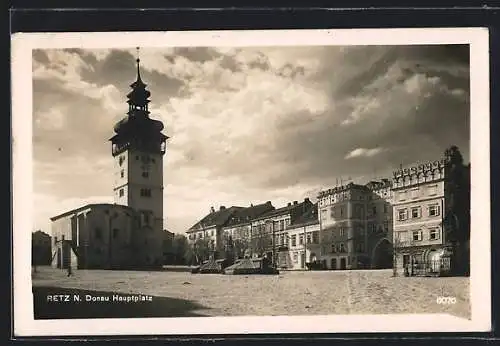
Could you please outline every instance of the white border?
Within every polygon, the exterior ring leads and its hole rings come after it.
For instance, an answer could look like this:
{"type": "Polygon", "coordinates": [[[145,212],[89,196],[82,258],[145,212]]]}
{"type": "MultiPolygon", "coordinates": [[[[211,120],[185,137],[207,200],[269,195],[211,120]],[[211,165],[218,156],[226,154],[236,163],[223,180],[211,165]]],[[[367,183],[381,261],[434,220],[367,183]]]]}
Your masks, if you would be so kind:
{"type": "Polygon", "coordinates": [[[12,35],[13,163],[13,211],[14,223],[13,242],[14,332],[16,336],[124,335],[171,334],[312,333],[367,332],[448,332],[491,331],[490,255],[489,96],[489,63],[488,30],[484,28],[433,28],[427,29],[286,30],[252,31],[145,32],[115,33],[20,33],[12,35]],[[471,136],[471,215],[472,219],[470,292],[471,296],[471,320],[441,314],[397,315],[340,315],[318,316],[161,318],[132,319],[34,320],[31,288],[30,235],[33,212],[32,193],[33,189],[32,174],[32,48],[111,48],[189,46],[259,46],[338,45],[405,45],[409,44],[470,44],[471,136]]]}

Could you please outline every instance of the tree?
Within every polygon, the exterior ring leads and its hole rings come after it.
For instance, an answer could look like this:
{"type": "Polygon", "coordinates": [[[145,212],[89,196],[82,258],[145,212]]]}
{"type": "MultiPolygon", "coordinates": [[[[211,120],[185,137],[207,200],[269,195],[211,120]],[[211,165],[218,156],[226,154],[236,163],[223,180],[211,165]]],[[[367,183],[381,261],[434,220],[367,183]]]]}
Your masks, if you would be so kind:
{"type": "Polygon", "coordinates": [[[187,238],[182,234],[175,234],[174,237],[172,244],[172,249],[174,257],[174,262],[177,264],[184,264],[188,263],[186,260],[186,255],[188,251],[189,246],[187,238]]]}
{"type": "Polygon", "coordinates": [[[272,248],[272,233],[267,231],[264,227],[256,228],[256,231],[252,233],[250,245],[252,253],[258,254],[259,257],[265,254],[268,250],[272,248]]]}
{"type": "Polygon", "coordinates": [[[195,243],[193,245],[193,251],[194,259],[196,263],[201,263],[209,258],[210,254],[210,247],[209,240],[207,239],[197,239],[195,243]]]}

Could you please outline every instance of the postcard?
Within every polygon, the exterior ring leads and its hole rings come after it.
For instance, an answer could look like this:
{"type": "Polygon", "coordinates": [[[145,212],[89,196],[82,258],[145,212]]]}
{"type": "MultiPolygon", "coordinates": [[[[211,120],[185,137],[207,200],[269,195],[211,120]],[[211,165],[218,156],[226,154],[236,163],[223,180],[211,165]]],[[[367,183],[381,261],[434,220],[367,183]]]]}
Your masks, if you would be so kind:
{"type": "Polygon", "coordinates": [[[12,36],[13,265],[14,327],[16,336],[129,335],[171,335],[285,333],[448,332],[489,331],[491,327],[490,256],[489,93],[488,30],[483,28],[392,29],[69,33],[17,33],[12,36]]]}

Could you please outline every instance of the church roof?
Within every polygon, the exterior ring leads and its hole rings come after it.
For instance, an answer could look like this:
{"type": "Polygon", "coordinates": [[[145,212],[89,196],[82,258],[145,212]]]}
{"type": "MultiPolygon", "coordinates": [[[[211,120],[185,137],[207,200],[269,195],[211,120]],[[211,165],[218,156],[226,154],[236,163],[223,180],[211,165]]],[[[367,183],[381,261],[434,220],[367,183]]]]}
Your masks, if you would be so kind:
{"type": "Polygon", "coordinates": [[[73,209],[52,217],[49,219],[52,221],[74,214],[87,209],[91,209],[103,207],[108,207],[112,209],[114,208],[119,209],[124,209],[130,211],[131,213],[135,213],[136,211],[132,208],[128,206],[116,204],[104,203],[97,203],[93,204],[87,204],[77,208],[73,209]]]}

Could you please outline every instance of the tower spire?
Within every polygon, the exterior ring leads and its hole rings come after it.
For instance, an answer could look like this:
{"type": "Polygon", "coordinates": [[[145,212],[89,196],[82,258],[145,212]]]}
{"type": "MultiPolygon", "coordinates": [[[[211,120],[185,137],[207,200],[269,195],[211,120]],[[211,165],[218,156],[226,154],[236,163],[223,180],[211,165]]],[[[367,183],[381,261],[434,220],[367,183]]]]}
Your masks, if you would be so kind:
{"type": "Polygon", "coordinates": [[[140,82],[138,81],[142,82],[140,74],[140,47],[136,47],[136,54],[137,74],[137,81],[140,82]]]}
{"type": "Polygon", "coordinates": [[[128,115],[132,115],[146,116],[149,114],[148,107],[150,92],[146,88],[147,85],[142,81],[140,73],[140,66],[139,47],[136,47],[137,54],[136,58],[137,72],[137,77],[136,81],[131,84],[132,91],[127,95],[129,107],[128,115]]]}

